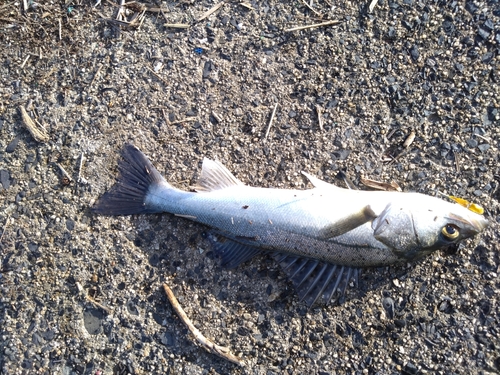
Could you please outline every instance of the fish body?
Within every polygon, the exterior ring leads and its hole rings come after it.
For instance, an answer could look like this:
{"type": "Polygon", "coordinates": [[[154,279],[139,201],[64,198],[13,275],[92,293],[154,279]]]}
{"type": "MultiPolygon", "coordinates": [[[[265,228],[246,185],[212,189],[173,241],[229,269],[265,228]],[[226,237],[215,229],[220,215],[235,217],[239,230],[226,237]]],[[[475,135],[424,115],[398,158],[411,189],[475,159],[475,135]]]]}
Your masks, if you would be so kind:
{"type": "Polygon", "coordinates": [[[236,178],[220,163],[205,158],[196,192],[181,191],[170,185],[139,150],[131,145],[126,145],[123,154],[124,158],[120,165],[121,175],[116,185],[98,201],[94,209],[97,213],[115,215],[168,212],[212,227],[215,233],[214,248],[226,266],[234,267],[261,252],[268,252],[277,260],[294,284],[301,298],[309,305],[319,302],[327,303],[340,289],[344,289],[359,267],[383,266],[416,260],[436,250],[456,246],[462,240],[481,232],[488,226],[488,221],[482,216],[460,205],[418,193],[379,192],[342,189],[304,173],[315,188],[306,190],[289,190],[246,186],[236,178]]]}

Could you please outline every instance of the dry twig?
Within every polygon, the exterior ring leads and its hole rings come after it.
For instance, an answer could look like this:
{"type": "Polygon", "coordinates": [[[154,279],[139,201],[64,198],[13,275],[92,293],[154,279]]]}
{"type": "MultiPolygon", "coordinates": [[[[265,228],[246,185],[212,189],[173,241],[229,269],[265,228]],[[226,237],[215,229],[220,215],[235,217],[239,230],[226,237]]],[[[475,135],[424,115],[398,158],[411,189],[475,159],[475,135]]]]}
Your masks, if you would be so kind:
{"type": "Polygon", "coordinates": [[[402,190],[400,186],[394,180],[390,183],[381,182],[374,180],[368,179],[361,177],[360,178],[360,182],[365,186],[380,190],[387,191],[396,191],[401,192],[402,190]]]}
{"type": "Polygon", "coordinates": [[[190,118],[186,118],[181,120],[173,121],[175,122],[170,122],[169,125],[175,125],[186,122],[192,121],[196,121],[197,119],[196,117],[192,117],[190,118]]]}
{"type": "Polygon", "coordinates": [[[460,171],[460,165],[458,157],[458,154],[455,152],[453,153],[454,157],[455,166],[456,168],[456,172],[459,173],[460,171]]]}
{"type": "Polygon", "coordinates": [[[91,89],[97,77],[101,70],[103,65],[99,65],[98,68],[95,73],[88,87],[89,91],[91,89]]]}
{"type": "Polygon", "coordinates": [[[197,20],[197,22],[201,21],[208,17],[213,13],[215,12],[224,5],[224,1],[221,2],[215,5],[210,9],[200,16],[197,20]]]}
{"type": "Polygon", "coordinates": [[[9,212],[9,214],[6,220],[2,233],[0,237],[0,243],[1,243],[8,226],[11,214],[9,212]]]}
{"type": "Polygon", "coordinates": [[[285,32],[289,32],[307,29],[310,29],[325,26],[332,26],[337,25],[342,23],[342,21],[336,20],[331,20],[322,23],[310,25],[300,26],[292,28],[285,30],[285,32]]]}
{"type": "Polygon", "coordinates": [[[321,17],[323,16],[308,4],[307,3],[305,0],[301,0],[304,5],[315,14],[320,17],[321,17]]]}
{"type": "Polygon", "coordinates": [[[372,13],[374,9],[378,2],[378,0],[372,0],[369,5],[368,10],[369,13],[372,13]]]}
{"type": "Polygon", "coordinates": [[[323,131],[324,130],[323,125],[323,121],[322,117],[321,108],[319,105],[316,105],[316,109],[317,113],[319,126],[321,131],[323,131]]]}
{"type": "Polygon", "coordinates": [[[174,24],[166,23],[165,22],[164,27],[171,28],[173,28],[186,29],[190,27],[190,24],[174,24]]]}
{"type": "Polygon", "coordinates": [[[110,315],[113,313],[113,309],[109,307],[105,306],[98,302],[88,294],[88,293],[79,282],[76,282],[76,285],[79,291],[86,299],[97,307],[103,310],[108,314],[110,315]]]}
{"type": "Polygon", "coordinates": [[[82,152],[80,156],[79,165],[78,164],[77,182],[80,184],[88,184],[88,182],[81,174],[83,166],[84,157],[84,153],[82,152]]]}
{"type": "Polygon", "coordinates": [[[147,69],[156,77],[163,83],[167,86],[168,86],[168,83],[159,75],[153,70],[147,66],[145,66],[146,68],[147,69]]]}
{"type": "Polygon", "coordinates": [[[62,165],[56,162],[55,165],[58,166],[59,169],[61,173],[61,183],[66,186],[70,184],[72,182],[72,178],[71,177],[68,173],[63,167],[62,165]]]}
{"type": "Polygon", "coordinates": [[[20,67],[22,69],[24,69],[25,64],[26,64],[29,59],[31,55],[28,54],[28,55],[23,62],[20,67]]]}
{"type": "Polygon", "coordinates": [[[22,119],[24,124],[31,134],[36,141],[41,142],[45,142],[49,140],[49,136],[44,127],[36,123],[31,119],[26,110],[23,106],[20,106],[20,110],[22,119]]]}
{"type": "Polygon", "coordinates": [[[245,2],[241,2],[240,4],[239,2],[239,5],[244,7],[250,10],[255,10],[252,6],[251,4],[245,2]]]}
{"type": "Polygon", "coordinates": [[[276,103],[273,110],[270,120],[268,124],[264,138],[264,140],[266,140],[269,134],[271,126],[275,116],[276,111],[278,104],[279,103],[276,103]]]}
{"type": "Polygon", "coordinates": [[[245,362],[231,353],[229,348],[220,346],[216,344],[211,340],[202,335],[202,333],[195,327],[179,304],[175,296],[172,291],[166,283],[164,283],[163,286],[165,292],[172,306],[179,317],[182,320],[189,330],[195,337],[197,341],[201,345],[208,351],[219,356],[224,359],[243,367],[245,364],[245,362]]]}

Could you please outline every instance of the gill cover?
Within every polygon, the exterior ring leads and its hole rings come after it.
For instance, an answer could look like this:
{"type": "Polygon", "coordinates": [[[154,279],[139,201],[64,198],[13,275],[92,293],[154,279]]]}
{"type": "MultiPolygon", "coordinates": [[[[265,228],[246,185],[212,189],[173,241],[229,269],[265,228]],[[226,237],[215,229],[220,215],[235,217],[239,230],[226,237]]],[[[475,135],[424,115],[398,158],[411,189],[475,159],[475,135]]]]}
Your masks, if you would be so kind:
{"type": "Polygon", "coordinates": [[[372,221],[372,228],[374,232],[374,237],[379,241],[391,248],[395,252],[406,258],[411,259],[415,257],[415,253],[421,247],[415,231],[412,214],[409,209],[401,206],[390,203],[382,212],[379,216],[372,221]]]}

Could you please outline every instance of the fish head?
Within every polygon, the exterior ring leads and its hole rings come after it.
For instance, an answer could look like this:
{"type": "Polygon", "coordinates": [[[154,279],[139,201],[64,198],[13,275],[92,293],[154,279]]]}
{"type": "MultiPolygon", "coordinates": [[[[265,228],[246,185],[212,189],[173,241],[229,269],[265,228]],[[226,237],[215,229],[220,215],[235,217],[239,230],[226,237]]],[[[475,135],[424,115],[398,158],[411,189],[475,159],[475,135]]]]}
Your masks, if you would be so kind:
{"type": "Polygon", "coordinates": [[[409,261],[418,259],[436,250],[442,249],[452,252],[457,249],[461,241],[479,234],[489,226],[488,220],[481,215],[467,208],[455,203],[450,203],[434,197],[414,193],[402,195],[403,199],[396,200],[389,204],[385,208],[372,222],[372,228],[376,239],[392,249],[394,253],[403,260],[409,261]]]}

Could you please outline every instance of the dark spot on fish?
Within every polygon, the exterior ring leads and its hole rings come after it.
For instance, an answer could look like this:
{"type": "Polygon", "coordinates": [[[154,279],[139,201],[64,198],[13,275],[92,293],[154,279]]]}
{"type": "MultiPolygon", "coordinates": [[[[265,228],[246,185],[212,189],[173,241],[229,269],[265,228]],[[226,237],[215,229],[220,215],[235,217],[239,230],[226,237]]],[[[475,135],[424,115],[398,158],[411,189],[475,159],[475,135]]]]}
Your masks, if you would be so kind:
{"type": "Polygon", "coordinates": [[[435,216],[434,221],[437,221],[438,217],[439,216],[435,216]]]}
{"type": "Polygon", "coordinates": [[[259,237],[257,236],[237,236],[234,238],[244,240],[255,241],[259,240],[259,237]]]}
{"type": "Polygon", "coordinates": [[[242,206],[243,209],[247,209],[250,207],[247,205],[242,206]]]}

